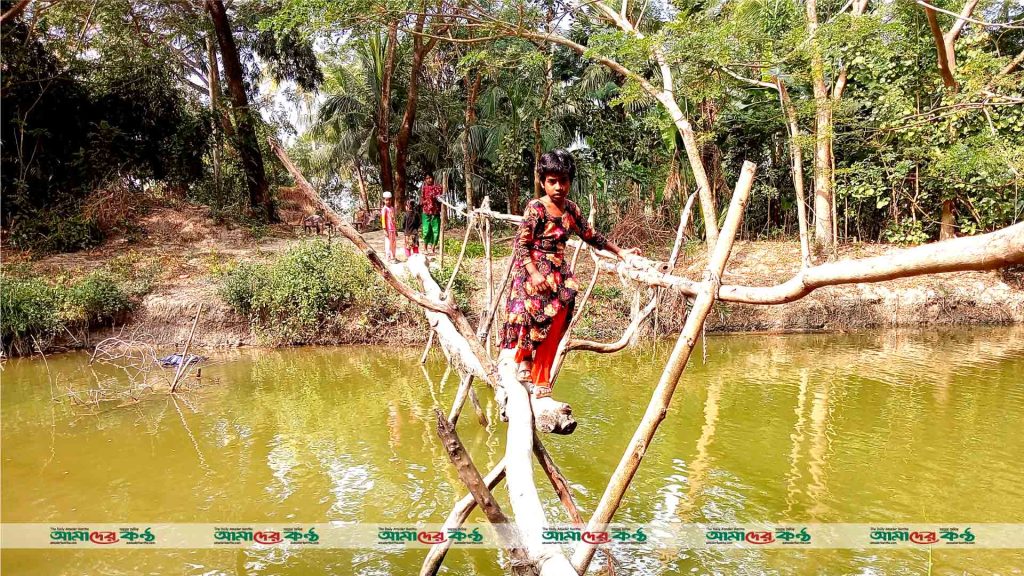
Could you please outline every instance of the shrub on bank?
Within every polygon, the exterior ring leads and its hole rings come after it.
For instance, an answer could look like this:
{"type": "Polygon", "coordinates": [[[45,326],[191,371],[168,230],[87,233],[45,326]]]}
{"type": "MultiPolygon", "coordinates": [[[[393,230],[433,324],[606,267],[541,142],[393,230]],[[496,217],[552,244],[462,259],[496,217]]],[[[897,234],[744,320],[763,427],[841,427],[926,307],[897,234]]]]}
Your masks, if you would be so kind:
{"type": "Polygon", "coordinates": [[[31,337],[49,335],[58,329],[60,325],[57,293],[54,287],[36,277],[16,277],[6,273],[0,273],[0,329],[5,352],[15,347],[29,349],[23,345],[31,342],[31,337]]]}
{"type": "Polygon", "coordinates": [[[107,267],[77,279],[62,277],[50,282],[28,270],[17,269],[0,273],[0,331],[4,352],[26,353],[32,350],[32,339],[42,342],[61,332],[70,332],[105,326],[124,320],[137,305],[142,294],[149,290],[154,272],[151,268],[140,273],[131,263],[119,259],[107,267]]]}
{"type": "Polygon", "coordinates": [[[277,341],[306,342],[313,340],[339,320],[339,313],[354,310],[360,312],[360,322],[369,326],[381,326],[394,323],[405,305],[404,298],[387,286],[362,255],[340,244],[316,240],[296,246],[271,263],[241,263],[221,273],[220,297],[235,311],[247,317],[255,328],[265,336],[277,341]]]}
{"type": "Polygon", "coordinates": [[[106,325],[123,318],[133,309],[135,304],[129,291],[110,273],[104,270],[92,273],[78,281],[58,288],[58,296],[61,301],[60,318],[65,323],[86,326],[97,326],[106,325]]]}

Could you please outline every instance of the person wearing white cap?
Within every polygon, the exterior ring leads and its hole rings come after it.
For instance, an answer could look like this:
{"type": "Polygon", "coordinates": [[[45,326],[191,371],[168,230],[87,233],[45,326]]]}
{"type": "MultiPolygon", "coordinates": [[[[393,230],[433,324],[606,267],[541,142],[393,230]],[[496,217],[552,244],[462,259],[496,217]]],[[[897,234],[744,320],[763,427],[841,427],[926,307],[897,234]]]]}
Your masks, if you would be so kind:
{"type": "Polygon", "coordinates": [[[397,231],[395,211],[393,204],[393,200],[392,193],[386,191],[383,195],[384,204],[381,209],[381,225],[385,235],[385,256],[388,263],[393,263],[397,261],[395,254],[397,243],[397,231]]]}

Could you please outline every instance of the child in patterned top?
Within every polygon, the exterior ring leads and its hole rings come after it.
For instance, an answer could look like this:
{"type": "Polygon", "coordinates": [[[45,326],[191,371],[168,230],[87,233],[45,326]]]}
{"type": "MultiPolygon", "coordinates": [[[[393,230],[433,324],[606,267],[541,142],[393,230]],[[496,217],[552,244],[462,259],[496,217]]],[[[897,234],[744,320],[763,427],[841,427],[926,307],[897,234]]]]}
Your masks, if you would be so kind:
{"type": "Polygon", "coordinates": [[[568,196],[575,173],[574,159],[569,152],[560,149],[545,153],[539,160],[540,175],[545,196],[529,201],[515,239],[512,287],[506,305],[506,319],[501,332],[501,348],[516,350],[516,360],[519,364],[519,380],[532,384],[534,398],[551,396],[550,372],[558,346],[565,333],[571,318],[579,285],[565,256],[565,246],[571,234],[575,234],[594,248],[609,251],[624,260],[639,255],[639,250],[624,250],[593,229],[582,215],[579,208],[568,196]]]}

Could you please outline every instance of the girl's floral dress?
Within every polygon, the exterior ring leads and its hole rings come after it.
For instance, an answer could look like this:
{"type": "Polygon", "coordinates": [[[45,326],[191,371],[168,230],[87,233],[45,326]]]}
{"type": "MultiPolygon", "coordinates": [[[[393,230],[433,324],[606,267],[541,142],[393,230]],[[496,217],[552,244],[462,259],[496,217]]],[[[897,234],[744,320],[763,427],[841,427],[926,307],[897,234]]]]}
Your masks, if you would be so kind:
{"type": "Polygon", "coordinates": [[[567,200],[563,214],[557,217],[551,215],[541,199],[533,199],[527,206],[515,240],[512,287],[506,305],[507,317],[501,332],[501,348],[533,351],[547,337],[552,321],[564,307],[570,317],[579,285],[570,268],[565,255],[566,244],[571,234],[575,234],[596,249],[604,249],[608,240],[591,227],[574,202],[567,200]],[[548,289],[537,293],[530,283],[530,275],[525,264],[531,258],[537,270],[545,277],[548,289]]]}

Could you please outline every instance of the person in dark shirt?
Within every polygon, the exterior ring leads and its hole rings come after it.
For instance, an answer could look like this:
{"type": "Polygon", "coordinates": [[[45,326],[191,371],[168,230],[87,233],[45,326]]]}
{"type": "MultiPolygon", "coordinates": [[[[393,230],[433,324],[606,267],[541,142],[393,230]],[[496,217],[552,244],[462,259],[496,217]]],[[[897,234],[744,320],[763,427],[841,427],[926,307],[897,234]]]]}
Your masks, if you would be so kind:
{"type": "Polygon", "coordinates": [[[421,226],[421,221],[420,206],[413,200],[411,199],[406,202],[405,212],[403,220],[403,227],[406,257],[419,253],[419,234],[421,226]]]}

